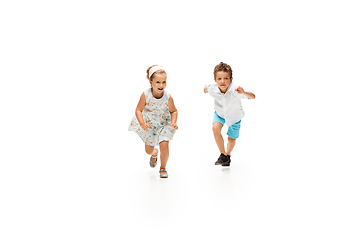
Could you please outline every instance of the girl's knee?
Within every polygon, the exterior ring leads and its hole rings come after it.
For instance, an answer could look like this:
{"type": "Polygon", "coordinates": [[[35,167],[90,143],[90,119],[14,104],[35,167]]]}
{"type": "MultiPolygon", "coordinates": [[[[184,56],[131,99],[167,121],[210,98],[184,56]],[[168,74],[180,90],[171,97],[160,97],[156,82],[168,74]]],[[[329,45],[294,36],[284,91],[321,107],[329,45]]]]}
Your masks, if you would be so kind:
{"type": "Polygon", "coordinates": [[[159,144],[160,150],[168,150],[169,146],[169,142],[168,141],[164,141],[159,144]]]}
{"type": "Polygon", "coordinates": [[[152,154],[154,150],[154,146],[151,146],[145,145],[145,152],[150,155],[151,154],[152,154]]]}

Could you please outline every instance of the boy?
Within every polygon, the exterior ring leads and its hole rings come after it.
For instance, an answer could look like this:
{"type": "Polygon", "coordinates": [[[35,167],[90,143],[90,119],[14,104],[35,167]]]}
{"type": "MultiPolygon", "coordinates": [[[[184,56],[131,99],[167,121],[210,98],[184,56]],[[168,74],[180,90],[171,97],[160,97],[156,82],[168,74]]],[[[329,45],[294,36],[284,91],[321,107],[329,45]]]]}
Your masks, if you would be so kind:
{"type": "Polygon", "coordinates": [[[213,129],[214,137],[221,154],[217,161],[216,160],[215,165],[230,166],[231,158],[230,160],[230,155],[235,145],[236,140],[239,136],[240,124],[241,120],[244,116],[244,112],[241,103],[241,99],[255,99],[255,95],[250,92],[245,92],[243,88],[239,86],[235,86],[232,82],[232,68],[227,64],[222,62],[216,66],[214,70],[214,79],[217,84],[206,85],[203,92],[207,93],[215,99],[215,104],[214,108],[215,110],[213,122],[213,129]],[[224,140],[221,134],[221,130],[225,122],[226,122],[229,127],[227,134],[228,138],[227,151],[225,151],[224,140]]]}

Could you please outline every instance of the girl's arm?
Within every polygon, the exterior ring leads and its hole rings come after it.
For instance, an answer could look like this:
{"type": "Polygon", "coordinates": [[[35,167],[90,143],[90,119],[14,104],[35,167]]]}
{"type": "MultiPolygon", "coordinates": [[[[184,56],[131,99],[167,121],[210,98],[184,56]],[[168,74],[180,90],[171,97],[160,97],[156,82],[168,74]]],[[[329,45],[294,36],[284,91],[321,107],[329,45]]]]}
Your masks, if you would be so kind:
{"type": "Polygon", "coordinates": [[[171,116],[171,124],[170,126],[174,128],[176,131],[178,128],[178,127],[176,123],[177,123],[177,119],[178,113],[176,107],[175,107],[173,98],[170,95],[170,98],[168,102],[168,105],[171,116]]]}
{"type": "Polygon", "coordinates": [[[151,125],[150,123],[145,123],[143,119],[143,115],[142,112],[145,106],[146,101],[144,92],[141,96],[139,102],[136,108],[135,113],[137,119],[140,125],[143,130],[147,130],[151,125]]]}

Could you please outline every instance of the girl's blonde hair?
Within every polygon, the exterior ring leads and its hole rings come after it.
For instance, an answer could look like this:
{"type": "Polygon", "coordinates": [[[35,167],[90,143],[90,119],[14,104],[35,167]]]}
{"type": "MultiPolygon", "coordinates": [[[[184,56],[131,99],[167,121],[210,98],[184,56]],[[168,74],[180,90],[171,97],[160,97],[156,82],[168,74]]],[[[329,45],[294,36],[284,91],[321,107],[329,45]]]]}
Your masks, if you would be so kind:
{"type": "Polygon", "coordinates": [[[151,66],[147,69],[146,73],[148,74],[146,75],[147,79],[150,79],[148,80],[152,81],[155,73],[158,74],[166,74],[165,70],[161,69],[154,72],[150,78],[149,77],[149,71],[152,67],[157,66],[159,65],[156,64],[151,66]]]}

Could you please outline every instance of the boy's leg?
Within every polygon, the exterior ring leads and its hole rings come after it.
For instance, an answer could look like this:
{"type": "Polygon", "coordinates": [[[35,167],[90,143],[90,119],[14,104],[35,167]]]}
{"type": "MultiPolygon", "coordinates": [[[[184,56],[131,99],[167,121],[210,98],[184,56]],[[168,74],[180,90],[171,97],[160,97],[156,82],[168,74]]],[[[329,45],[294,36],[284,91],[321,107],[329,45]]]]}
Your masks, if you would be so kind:
{"type": "Polygon", "coordinates": [[[213,125],[213,129],[214,137],[220,152],[226,155],[226,153],[224,145],[224,140],[221,134],[221,131],[223,126],[224,125],[219,122],[214,122],[213,125]]]}
{"type": "Polygon", "coordinates": [[[218,159],[215,163],[215,165],[221,165],[226,163],[229,161],[227,156],[226,155],[225,147],[224,144],[224,140],[221,134],[221,132],[222,128],[225,123],[225,119],[220,117],[215,111],[214,115],[213,124],[213,131],[215,140],[217,144],[218,148],[221,153],[221,154],[218,159]]]}
{"type": "Polygon", "coordinates": [[[169,157],[169,141],[163,141],[159,143],[160,151],[160,156],[161,164],[160,169],[166,169],[167,162],[169,157]]]}
{"type": "Polygon", "coordinates": [[[236,139],[239,137],[239,133],[241,124],[241,120],[230,126],[227,133],[228,137],[227,151],[226,154],[229,160],[229,163],[222,165],[225,166],[230,166],[231,159],[230,158],[231,153],[236,143],[236,139]]]}
{"type": "Polygon", "coordinates": [[[231,155],[231,153],[236,143],[236,139],[234,139],[230,137],[228,137],[227,151],[225,155],[231,155]]]}

